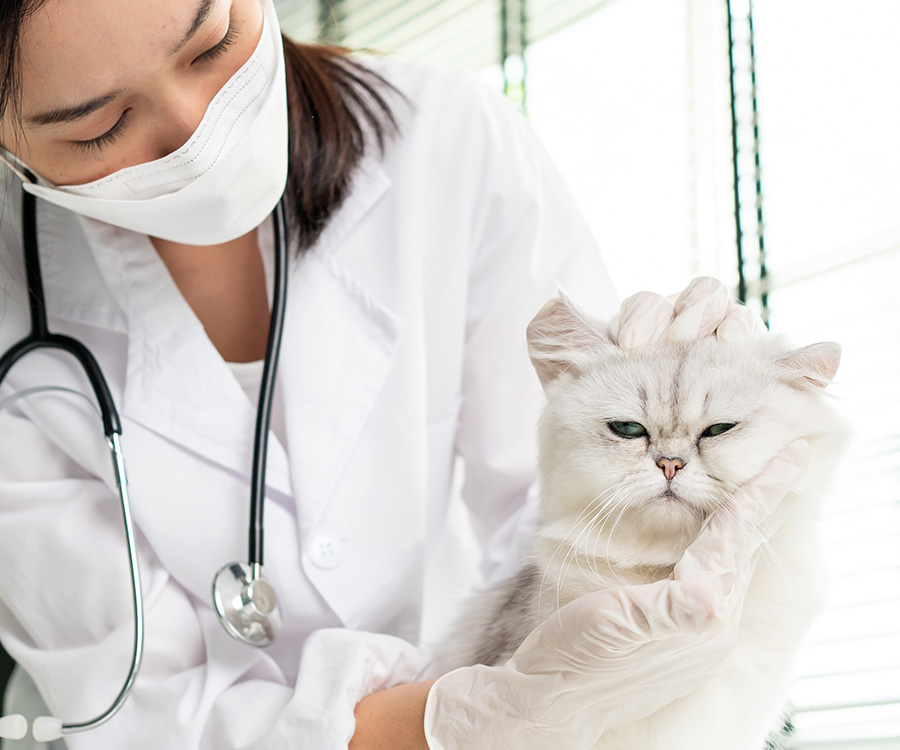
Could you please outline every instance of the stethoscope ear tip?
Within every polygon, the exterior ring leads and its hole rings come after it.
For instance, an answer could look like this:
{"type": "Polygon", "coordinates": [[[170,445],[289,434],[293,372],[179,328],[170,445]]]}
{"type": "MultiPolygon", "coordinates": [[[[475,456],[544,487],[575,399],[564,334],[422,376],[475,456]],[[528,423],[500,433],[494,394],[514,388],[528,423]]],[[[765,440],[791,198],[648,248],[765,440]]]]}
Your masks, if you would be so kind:
{"type": "Polygon", "coordinates": [[[0,738],[12,740],[17,740],[22,739],[26,736],[28,727],[27,720],[19,713],[0,717],[0,738]]]}
{"type": "MultiPolygon", "coordinates": [[[[62,737],[62,722],[55,717],[43,716],[35,719],[31,730],[35,741],[44,743],[56,740],[62,737]]],[[[20,713],[0,717],[0,738],[10,740],[20,740],[26,737],[28,729],[28,722],[20,713]]]]}
{"type": "Polygon", "coordinates": [[[48,742],[53,741],[62,737],[62,722],[55,717],[43,716],[35,719],[33,723],[32,732],[34,739],[38,742],[48,742]]]}

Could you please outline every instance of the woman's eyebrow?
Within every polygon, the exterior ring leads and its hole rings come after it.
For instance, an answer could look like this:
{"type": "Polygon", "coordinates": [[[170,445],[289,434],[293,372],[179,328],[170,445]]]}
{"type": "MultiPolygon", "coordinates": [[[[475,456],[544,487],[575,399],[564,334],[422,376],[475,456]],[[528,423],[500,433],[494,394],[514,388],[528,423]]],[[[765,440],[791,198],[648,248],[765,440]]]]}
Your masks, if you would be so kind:
{"type": "Polygon", "coordinates": [[[214,0],[201,0],[193,21],[190,27],[177,45],[173,49],[170,54],[173,55],[182,49],[193,37],[209,16],[213,7],[214,0]]]}
{"type": "Polygon", "coordinates": [[[26,122],[32,125],[43,126],[75,121],[83,118],[102,108],[120,95],[121,91],[116,91],[72,106],[62,107],[31,115],[25,118],[26,122]]]}
{"type": "MultiPolygon", "coordinates": [[[[25,121],[30,125],[45,126],[71,122],[79,120],[97,111],[108,104],[121,94],[120,90],[75,105],[56,108],[25,117],[25,121]]],[[[174,55],[191,40],[210,15],[216,0],[201,0],[190,26],[182,38],[173,49],[170,54],[174,55]]]]}

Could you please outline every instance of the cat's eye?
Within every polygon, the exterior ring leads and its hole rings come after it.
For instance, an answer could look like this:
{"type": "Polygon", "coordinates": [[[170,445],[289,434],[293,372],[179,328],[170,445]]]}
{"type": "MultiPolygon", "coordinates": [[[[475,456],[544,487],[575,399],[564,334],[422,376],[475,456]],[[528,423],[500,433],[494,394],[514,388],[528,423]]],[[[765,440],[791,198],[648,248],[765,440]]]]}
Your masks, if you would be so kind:
{"type": "Polygon", "coordinates": [[[636,422],[610,421],[608,424],[611,430],[622,437],[629,438],[635,438],[642,437],[647,435],[647,431],[644,426],[636,422]]]}
{"type": "Polygon", "coordinates": [[[701,438],[710,437],[714,437],[724,433],[736,426],[736,423],[720,423],[709,426],[701,435],[701,438]]]}

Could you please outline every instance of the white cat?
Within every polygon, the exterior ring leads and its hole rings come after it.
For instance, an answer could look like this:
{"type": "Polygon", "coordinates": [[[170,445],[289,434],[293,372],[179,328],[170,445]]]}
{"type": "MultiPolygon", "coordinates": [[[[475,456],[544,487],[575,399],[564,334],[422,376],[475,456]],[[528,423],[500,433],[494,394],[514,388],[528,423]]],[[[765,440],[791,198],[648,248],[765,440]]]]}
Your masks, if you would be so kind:
{"type": "Polygon", "coordinates": [[[787,444],[800,437],[810,441],[811,455],[807,472],[780,506],[787,516],[761,554],[744,606],[737,644],[719,677],[649,717],[607,731],[596,748],[604,750],[761,750],[776,724],[786,696],[788,674],[798,643],[822,601],[823,583],[815,532],[817,502],[844,446],[846,431],[823,392],[838,368],[841,348],[830,342],[790,351],[781,339],[769,334],[738,344],[709,337],[680,344],[661,343],[626,352],[612,343],[607,328],[560,300],[541,311],[527,331],[531,356],[546,391],[547,405],[540,421],[541,521],[530,564],[516,578],[476,598],[446,646],[443,667],[504,662],[537,624],[575,597],[607,587],[666,579],[706,519],[787,444]]]}

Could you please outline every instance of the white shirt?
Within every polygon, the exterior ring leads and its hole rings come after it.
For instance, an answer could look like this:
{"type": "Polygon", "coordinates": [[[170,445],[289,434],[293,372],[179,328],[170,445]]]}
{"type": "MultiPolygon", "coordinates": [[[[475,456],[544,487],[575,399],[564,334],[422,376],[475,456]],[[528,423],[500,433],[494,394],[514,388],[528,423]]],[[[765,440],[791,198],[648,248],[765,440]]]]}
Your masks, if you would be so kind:
{"type": "MultiPolygon", "coordinates": [[[[147,629],[144,662],[131,699],[107,726],[69,739],[71,748],[310,748],[345,748],[353,730],[353,706],[368,693],[427,674],[427,655],[418,646],[424,578],[445,523],[454,457],[465,461],[465,498],[485,550],[484,571],[494,579],[516,571],[524,546],[521,522],[535,473],[535,423],[543,398],[525,348],[525,325],[560,286],[598,313],[612,314],[617,302],[588,231],[523,117],[469,74],[383,62],[377,68],[408,97],[410,105],[396,104],[401,133],[383,158],[367,157],[355,177],[352,192],[315,247],[292,265],[280,373],[284,434],[269,439],[264,570],[279,593],[285,627],[274,646],[258,650],[231,640],[216,620],[209,593],[213,575],[226,562],[245,560],[254,406],[212,344],[145,237],[79,217],[47,204],[39,204],[40,241],[51,330],[79,337],[97,357],[119,406],[144,583],[147,629]]],[[[117,692],[131,655],[131,623],[127,564],[109,460],[97,418],[83,401],[58,394],[29,397],[0,414],[0,640],[32,676],[52,710],[64,720],[84,720],[106,707],[117,692]]],[[[28,331],[17,186],[13,181],[0,207],[0,347],[6,349],[28,331]]],[[[78,367],[58,353],[38,351],[13,368],[0,395],[50,381],[90,392],[78,367]]]]}

